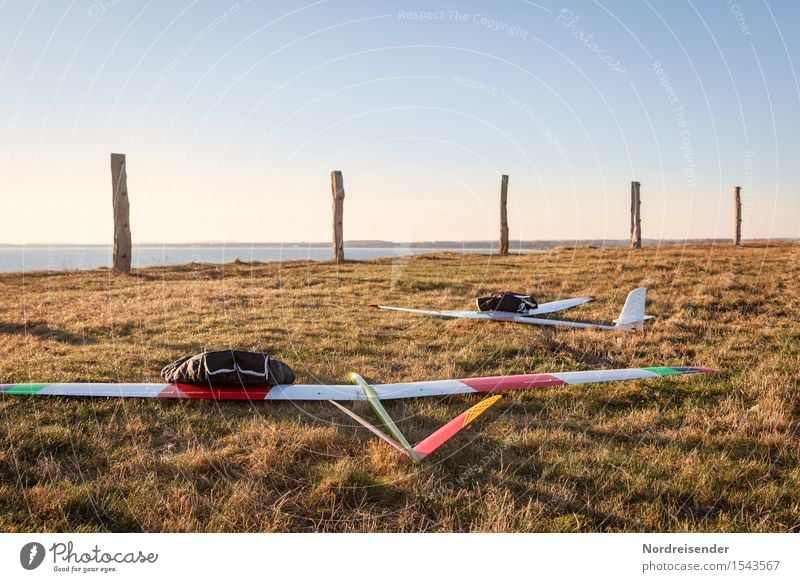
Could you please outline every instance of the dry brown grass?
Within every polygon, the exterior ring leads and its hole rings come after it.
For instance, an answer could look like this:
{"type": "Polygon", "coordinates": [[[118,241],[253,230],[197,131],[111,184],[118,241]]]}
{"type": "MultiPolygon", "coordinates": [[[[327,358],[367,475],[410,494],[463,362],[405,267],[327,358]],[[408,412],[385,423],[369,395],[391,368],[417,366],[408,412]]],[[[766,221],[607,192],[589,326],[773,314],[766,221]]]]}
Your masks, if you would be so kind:
{"type": "MultiPolygon", "coordinates": [[[[175,357],[207,348],[258,348],[288,360],[304,382],[341,382],[352,369],[374,382],[663,364],[716,366],[721,374],[541,390],[508,397],[420,466],[414,466],[326,404],[265,404],[0,397],[0,530],[225,531],[800,531],[800,385],[800,249],[796,244],[752,244],[740,249],[722,246],[652,247],[635,253],[624,249],[558,249],[542,254],[504,258],[450,254],[334,265],[304,263],[203,265],[143,270],[122,278],[105,271],[0,276],[0,382],[157,381],[160,368],[175,357]],[[364,307],[374,301],[413,306],[468,308],[476,293],[491,289],[533,290],[542,300],[596,293],[598,301],[573,312],[583,320],[612,320],[629,289],[640,285],[650,287],[648,311],[658,317],[645,334],[619,334],[440,319],[376,312],[364,307]]],[[[406,434],[420,438],[476,401],[470,396],[387,403],[406,434]]]]}

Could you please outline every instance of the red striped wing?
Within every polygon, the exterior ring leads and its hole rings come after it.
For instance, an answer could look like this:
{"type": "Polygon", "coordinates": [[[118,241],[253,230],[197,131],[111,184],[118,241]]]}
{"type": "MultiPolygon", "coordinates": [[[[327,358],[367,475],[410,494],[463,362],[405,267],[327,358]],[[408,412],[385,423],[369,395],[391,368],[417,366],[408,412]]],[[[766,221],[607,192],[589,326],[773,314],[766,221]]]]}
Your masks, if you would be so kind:
{"type": "Polygon", "coordinates": [[[421,459],[425,457],[433,452],[479,416],[500,399],[501,395],[496,395],[483,400],[455,418],[430,435],[414,447],[414,450],[421,459]]]}

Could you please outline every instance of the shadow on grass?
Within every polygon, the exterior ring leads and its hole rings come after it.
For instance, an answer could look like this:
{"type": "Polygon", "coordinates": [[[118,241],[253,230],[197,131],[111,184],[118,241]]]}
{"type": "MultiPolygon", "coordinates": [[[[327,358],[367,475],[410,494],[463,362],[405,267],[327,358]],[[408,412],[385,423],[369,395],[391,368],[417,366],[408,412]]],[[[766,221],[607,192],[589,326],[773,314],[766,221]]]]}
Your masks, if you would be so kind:
{"type": "Polygon", "coordinates": [[[546,337],[546,349],[550,354],[562,357],[567,356],[571,357],[574,361],[583,365],[589,365],[593,367],[604,368],[622,368],[626,367],[626,363],[620,363],[615,358],[604,355],[591,352],[587,349],[583,349],[570,345],[564,340],[558,336],[558,331],[548,330],[548,334],[546,337]]]}
{"type": "Polygon", "coordinates": [[[646,446],[655,446],[663,449],[672,448],[688,453],[700,450],[726,456],[733,461],[742,462],[757,459],[770,459],[770,465],[767,474],[779,475],[780,471],[791,471],[800,467],[800,462],[791,456],[791,451],[782,446],[778,448],[758,442],[757,438],[750,438],[746,436],[726,435],[724,442],[711,442],[698,438],[669,438],[652,434],[636,433],[627,434],[616,431],[591,428],[584,425],[573,423],[533,420],[526,423],[527,427],[554,431],[564,430],[590,438],[599,443],[608,443],[631,447],[646,446]]]}
{"type": "Polygon", "coordinates": [[[598,484],[590,479],[568,479],[565,476],[564,481],[570,481],[578,492],[574,501],[558,495],[545,491],[539,486],[532,486],[523,479],[513,478],[504,480],[504,484],[517,493],[517,499],[521,501],[536,500],[544,506],[543,512],[552,520],[560,524],[557,530],[570,531],[585,531],[612,532],[617,531],[630,532],[643,530],[643,525],[633,516],[624,517],[618,513],[595,509],[581,500],[593,498],[596,494],[598,484]],[[575,526],[571,525],[575,519],[575,526]]]}
{"type": "Polygon", "coordinates": [[[54,340],[72,345],[79,345],[96,344],[96,339],[53,328],[43,324],[16,324],[0,322],[0,334],[19,335],[27,336],[28,335],[44,339],[54,340]]]}
{"type": "MultiPolygon", "coordinates": [[[[572,422],[553,422],[537,419],[525,421],[525,428],[557,432],[568,431],[581,438],[589,438],[590,444],[580,445],[587,450],[611,446],[620,447],[635,456],[640,447],[655,447],[661,451],[650,463],[652,467],[661,467],[659,456],[670,449],[686,455],[687,462],[704,463],[711,459],[726,459],[732,464],[741,464],[742,470],[735,478],[723,473],[701,486],[700,482],[694,490],[680,491],[677,485],[670,486],[668,476],[658,476],[659,487],[628,492],[626,502],[638,504],[643,503],[655,507],[662,505],[673,523],[698,524],[716,520],[721,523],[733,516],[753,510],[753,506],[737,498],[741,488],[759,480],[778,485],[776,506],[791,505],[794,494],[790,486],[785,485],[800,465],[789,448],[772,446],[759,442],[758,438],[741,434],[711,435],[704,438],[692,437],[669,437],[641,432],[626,433],[615,430],[606,430],[572,422]],[[699,460],[690,461],[689,454],[702,452],[699,460]],[[761,462],[756,466],[752,466],[752,462],[761,462]]],[[[548,503],[558,511],[566,509],[592,517],[591,529],[608,530],[640,531],[642,527],[633,516],[591,514],[586,508],[576,507],[555,498],[548,503]]],[[[556,473],[555,481],[568,480],[581,495],[596,496],[607,494],[603,489],[612,479],[611,469],[605,467],[601,479],[595,474],[570,475],[563,472],[556,473]]],[[[800,531],[800,521],[774,511],[772,515],[779,525],[769,525],[774,530],[800,531]]],[[[523,489],[531,483],[522,479],[519,491],[540,501],[547,501],[548,492],[541,494],[537,488],[523,489]]],[[[609,465],[616,472],[627,475],[624,469],[609,465]]],[[[528,451],[516,450],[522,454],[533,454],[528,451]]],[[[510,455],[514,447],[506,447],[510,455]]],[[[625,492],[621,485],[616,491],[625,492]]],[[[513,483],[513,478],[506,481],[513,483]]]]}

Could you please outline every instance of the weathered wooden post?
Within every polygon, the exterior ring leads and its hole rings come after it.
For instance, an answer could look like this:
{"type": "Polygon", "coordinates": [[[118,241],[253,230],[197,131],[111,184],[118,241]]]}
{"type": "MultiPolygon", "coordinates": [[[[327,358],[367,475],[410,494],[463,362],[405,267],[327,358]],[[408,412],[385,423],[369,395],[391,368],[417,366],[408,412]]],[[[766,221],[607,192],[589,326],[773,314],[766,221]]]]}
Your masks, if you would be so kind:
{"type": "Polygon", "coordinates": [[[737,185],[734,189],[735,222],[734,229],[734,245],[740,246],[741,244],[742,209],[741,198],[741,187],[737,185]]]}
{"type": "Polygon", "coordinates": [[[345,196],[342,173],[339,170],[331,172],[331,188],[333,200],[333,260],[337,263],[342,263],[345,259],[344,255],[343,234],[343,204],[345,196]]]}
{"type": "Polygon", "coordinates": [[[630,241],[631,248],[641,248],[641,222],[640,209],[641,205],[640,192],[640,183],[634,180],[631,184],[631,218],[630,241]]]}
{"type": "Polygon", "coordinates": [[[111,153],[111,160],[112,188],[113,202],[114,226],[113,270],[122,273],[129,273],[131,266],[132,244],[129,217],[129,204],[126,168],[126,154],[111,153]]]}
{"type": "Polygon", "coordinates": [[[509,247],[509,233],[507,213],[507,207],[508,175],[501,175],[501,181],[500,204],[500,229],[499,252],[500,257],[508,255],[509,247]]]}

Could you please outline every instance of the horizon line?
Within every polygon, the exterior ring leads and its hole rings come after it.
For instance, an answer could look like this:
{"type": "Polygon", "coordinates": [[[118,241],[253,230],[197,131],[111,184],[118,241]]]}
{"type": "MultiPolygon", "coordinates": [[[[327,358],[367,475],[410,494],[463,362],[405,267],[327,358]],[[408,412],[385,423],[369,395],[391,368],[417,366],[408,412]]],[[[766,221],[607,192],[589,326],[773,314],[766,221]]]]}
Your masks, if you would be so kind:
{"type": "MultiPolygon", "coordinates": [[[[151,247],[158,246],[171,247],[194,246],[227,246],[304,247],[322,248],[331,246],[332,242],[314,241],[284,241],[280,242],[260,241],[220,241],[206,240],[201,241],[166,242],[148,241],[133,244],[132,247],[151,247]]],[[[483,239],[469,240],[393,241],[378,239],[357,239],[353,240],[345,240],[344,245],[359,249],[358,245],[368,245],[374,248],[382,248],[378,245],[404,248],[445,246],[449,247],[481,245],[481,248],[494,248],[499,243],[495,240],[483,239]]],[[[508,244],[517,246],[539,244],[572,243],[617,243],[626,244],[631,241],[626,238],[614,239],[594,238],[574,239],[569,237],[559,239],[511,239],[508,244]]],[[[0,248],[17,247],[113,247],[113,243],[48,242],[13,243],[0,242],[0,248]]],[[[643,238],[641,242],[656,243],[699,242],[729,242],[732,237],[692,237],[690,238],[643,238]]],[[[782,237],[762,237],[742,238],[742,241],[800,241],[800,237],[782,237]]]]}

